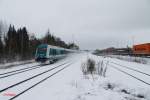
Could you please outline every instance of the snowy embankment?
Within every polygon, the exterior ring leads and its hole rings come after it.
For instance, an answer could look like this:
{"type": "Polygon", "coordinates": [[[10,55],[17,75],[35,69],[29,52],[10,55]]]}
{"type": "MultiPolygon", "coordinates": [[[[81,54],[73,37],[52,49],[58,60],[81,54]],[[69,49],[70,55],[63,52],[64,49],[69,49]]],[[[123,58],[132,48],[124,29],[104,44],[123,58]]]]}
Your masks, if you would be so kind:
{"type": "Polygon", "coordinates": [[[140,63],[145,64],[146,64],[150,65],[150,58],[138,57],[127,56],[117,55],[109,55],[108,57],[116,58],[119,59],[127,61],[140,63]]]}
{"type": "MultiPolygon", "coordinates": [[[[81,54],[75,54],[67,58],[62,61],[60,61],[53,65],[48,65],[39,69],[33,70],[29,72],[20,74],[18,77],[18,75],[10,77],[7,81],[3,80],[3,84],[5,84],[4,86],[0,84],[1,87],[5,87],[5,86],[9,84],[16,83],[16,81],[18,81],[37,73],[42,72],[42,70],[45,70],[57,65],[65,61],[72,60],[75,62],[69,67],[45,81],[33,88],[16,98],[15,100],[150,100],[150,86],[147,85],[115,69],[111,67],[111,65],[115,66],[136,76],[143,79],[144,75],[131,71],[113,64],[110,62],[115,62],[124,65],[140,70],[147,73],[150,73],[150,67],[142,64],[131,62],[124,61],[112,58],[105,58],[98,56],[93,55],[91,54],[83,53],[81,54]],[[105,77],[99,76],[96,72],[92,75],[88,74],[84,75],[81,68],[82,63],[86,61],[87,57],[92,59],[96,62],[96,66],[99,63],[103,61],[103,66],[107,68],[106,75],[105,77]],[[15,79],[15,76],[17,80],[13,80],[15,79]],[[105,64],[108,63],[110,64],[105,64]],[[8,82],[10,83],[5,83],[8,82]]],[[[21,85],[17,88],[11,89],[4,93],[12,93],[16,94],[28,87],[40,79],[46,77],[49,73],[46,74],[38,78],[34,79],[35,81],[28,82],[21,85]]],[[[146,81],[150,83],[150,78],[146,76],[146,81]]],[[[0,97],[4,98],[4,94],[0,94],[0,97]]]]}
{"type": "Polygon", "coordinates": [[[17,66],[26,64],[33,63],[36,61],[34,60],[27,60],[25,61],[20,61],[9,63],[0,64],[0,69],[5,69],[17,66]]]}

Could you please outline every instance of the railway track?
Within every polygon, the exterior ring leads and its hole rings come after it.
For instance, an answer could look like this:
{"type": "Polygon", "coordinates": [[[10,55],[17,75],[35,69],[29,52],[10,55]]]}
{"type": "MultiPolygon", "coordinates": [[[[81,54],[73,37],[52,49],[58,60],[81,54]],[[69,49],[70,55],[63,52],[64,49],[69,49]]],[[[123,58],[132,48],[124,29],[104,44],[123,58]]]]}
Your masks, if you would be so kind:
{"type": "Polygon", "coordinates": [[[26,68],[22,69],[9,72],[8,72],[4,74],[0,75],[0,79],[6,78],[10,76],[11,76],[22,73],[36,69],[43,67],[45,66],[36,65],[28,68],[26,68]]]}
{"type": "Polygon", "coordinates": [[[147,76],[150,76],[150,74],[143,72],[133,68],[131,68],[127,66],[119,64],[114,62],[109,62],[114,64],[122,67],[136,72],[143,74],[147,76]]]}
{"type": "Polygon", "coordinates": [[[36,86],[45,81],[56,74],[62,71],[71,65],[72,64],[69,64],[64,67],[55,72],[41,80],[28,88],[24,90],[15,96],[9,99],[9,100],[13,100],[23,94],[36,86]]]}
{"type": "MultiPolygon", "coordinates": [[[[122,70],[122,69],[115,66],[111,64],[110,63],[112,63],[112,62],[109,63],[109,66],[119,71],[120,72],[121,72],[139,81],[145,84],[150,86],[150,82],[147,82],[143,79],[139,77],[138,77],[132,73],[132,74],[126,71],[122,70]]],[[[146,73],[132,68],[122,65],[115,63],[113,64],[115,64],[124,68],[129,69],[127,70],[131,70],[135,72],[137,73],[135,74],[141,74],[146,76],[150,78],[150,75],[146,73]]]]}
{"type": "Polygon", "coordinates": [[[0,73],[0,79],[4,78],[15,75],[21,73],[29,71],[35,69],[39,68],[44,67],[47,65],[48,65],[50,64],[45,64],[43,65],[39,64],[37,65],[32,66],[28,67],[30,66],[27,67],[15,70],[2,73],[0,73]]]}
{"type": "Polygon", "coordinates": [[[32,60],[31,62],[27,62],[19,64],[13,64],[5,66],[2,66],[1,69],[6,69],[18,66],[29,64],[33,63],[32,60]]]}
{"type": "Polygon", "coordinates": [[[35,66],[31,66],[29,67],[28,65],[28,67],[15,70],[6,72],[4,73],[0,73],[0,76],[3,75],[9,74],[15,72],[27,69],[32,68],[40,65],[33,65],[35,66]]]}
{"type": "Polygon", "coordinates": [[[28,83],[26,82],[31,81],[34,79],[38,78],[38,77],[43,75],[47,73],[47,74],[54,70],[55,68],[55,70],[59,68],[62,68],[58,70],[52,73],[48,76],[42,79],[38,82],[28,88],[21,92],[17,94],[17,95],[10,99],[8,100],[12,100],[24,93],[31,89],[32,88],[43,82],[49,78],[53,76],[63,70],[71,65],[73,63],[66,62],[64,63],[63,63],[54,67],[42,72],[37,74],[33,76],[28,78],[16,83],[6,87],[0,90],[0,94],[2,94],[2,93],[7,91],[8,90],[16,87],[24,83],[28,83]],[[60,67],[65,66],[63,68],[60,67]]]}
{"type": "Polygon", "coordinates": [[[38,64],[40,65],[36,65],[24,68],[20,69],[7,72],[3,73],[0,74],[0,79],[6,78],[10,76],[13,76],[14,75],[23,73],[29,71],[43,67],[45,67],[50,64],[43,64],[45,65],[38,64]]]}

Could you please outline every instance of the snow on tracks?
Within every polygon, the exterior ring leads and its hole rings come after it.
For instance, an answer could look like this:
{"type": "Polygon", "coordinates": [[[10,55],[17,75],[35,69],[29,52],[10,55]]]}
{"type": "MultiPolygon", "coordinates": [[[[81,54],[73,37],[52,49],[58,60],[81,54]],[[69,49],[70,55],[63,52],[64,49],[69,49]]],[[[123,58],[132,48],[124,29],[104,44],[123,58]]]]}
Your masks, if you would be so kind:
{"type": "Polygon", "coordinates": [[[111,62],[109,63],[110,67],[111,67],[129,76],[139,81],[140,81],[145,84],[150,86],[150,74],[144,72],[130,67],[128,66],[127,66],[113,62],[111,62]]]}
{"type": "MultiPolygon", "coordinates": [[[[8,86],[0,90],[0,93],[3,94],[3,93],[5,94],[10,91],[14,91],[14,92],[16,95],[11,98],[13,99],[24,93],[30,89],[34,87],[44,81],[56,74],[69,66],[71,64],[67,64],[70,62],[66,62],[62,64],[60,64],[52,68],[49,68],[49,69],[35,75],[24,80],[18,82],[14,84],[8,86]],[[26,89],[27,88],[22,89],[21,87],[29,87],[26,89]],[[62,66],[66,66],[62,68],[61,68],[62,66]],[[43,77],[47,77],[45,78],[43,80],[43,77]],[[28,82],[27,84],[27,81],[30,81],[30,83],[28,82]],[[19,88],[19,91],[22,91],[20,92],[18,92],[18,91],[19,88]],[[50,72],[52,73],[47,73],[50,72]],[[17,94],[16,92],[17,90],[17,94]]],[[[7,99],[6,100],[9,98],[10,100],[10,97],[2,95],[1,95],[0,99],[2,96],[3,100],[7,99]]]]}

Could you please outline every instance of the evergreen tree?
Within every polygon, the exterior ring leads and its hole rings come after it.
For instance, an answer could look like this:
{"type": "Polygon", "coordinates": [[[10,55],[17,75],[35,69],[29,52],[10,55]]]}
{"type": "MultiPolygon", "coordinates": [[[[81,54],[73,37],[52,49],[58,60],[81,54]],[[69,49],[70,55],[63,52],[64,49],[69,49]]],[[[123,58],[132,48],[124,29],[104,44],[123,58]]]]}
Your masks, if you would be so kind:
{"type": "Polygon", "coordinates": [[[6,51],[8,52],[6,52],[10,58],[12,57],[16,57],[15,56],[17,53],[17,43],[16,38],[17,34],[15,29],[13,25],[13,27],[10,25],[7,35],[5,41],[6,47],[6,51]]]}
{"type": "Polygon", "coordinates": [[[0,36],[0,63],[2,59],[4,54],[2,53],[4,53],[3,49],[4,51],[4,46],[2,41],[1,38],[0,36]]]}
{"type": "Polygon", "coordinates": [[[2,41],[2,24],[0,22],[0,60],[3,56],[3,46],[4,48],[2,41]]]}
{"type": "Polygon", "coordinates": [[[21,59],[26,59],[28,56],[27,52],[28,54],[29,51],[29,36],[28,36],[26,27],[23,27],[21,30],[21,28],[17,30],[17,35],[16,40],[18,45],[17,49],[18,53],[21,57],[21,59]]]}
{"type": "Polygon", "coordinates": [[[26,28],[24,26],[21,30],[21,28],[17,30],[17,33],[14,27],[13,25],[13,27],[10,25],[8,32],[6,36],[5,41],[6,47],[5,45],[6,54],[8,54],[8,57],[11,59],[17,57],[21,57],[21,59],[24,59],[28,57],[28,54],[27,54],[29,51],[29,36],[28,36],[26,28]]]}

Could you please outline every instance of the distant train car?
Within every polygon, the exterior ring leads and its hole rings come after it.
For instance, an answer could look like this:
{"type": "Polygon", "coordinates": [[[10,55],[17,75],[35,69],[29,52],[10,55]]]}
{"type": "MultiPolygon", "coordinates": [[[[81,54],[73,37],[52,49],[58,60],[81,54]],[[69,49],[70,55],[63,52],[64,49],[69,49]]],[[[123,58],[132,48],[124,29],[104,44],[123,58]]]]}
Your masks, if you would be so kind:
{"type": "Polygon", "coordinates": [[[134,45],[133,48],[133,53],[137,55],[150,55],[150,43],[146,43],[144,44],[134,45]]]}
{"type": "Polygon", "coordinates": [[[35,60],[38,62],[44,62],[49,61],[49,63],[51,63],[55,62],[55,61],[65,57],[67,54],[73,52],[73,50],[67,49],[62,48],[50,45],[46,44],[42,44],[38,46],[36,52],[35,56],[35,60]]]}

